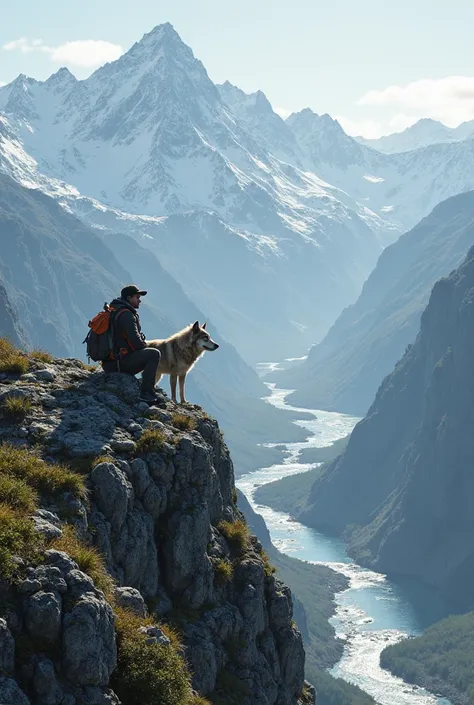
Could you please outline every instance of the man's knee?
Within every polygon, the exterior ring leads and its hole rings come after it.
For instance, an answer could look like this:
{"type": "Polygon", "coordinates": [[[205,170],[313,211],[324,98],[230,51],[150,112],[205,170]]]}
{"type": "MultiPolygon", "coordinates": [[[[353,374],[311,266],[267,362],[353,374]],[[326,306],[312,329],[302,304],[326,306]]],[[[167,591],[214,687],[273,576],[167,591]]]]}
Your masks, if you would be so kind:
{"type": "Polygon", "coordinates": [[[156,369],[158,366],[161,358],[161,354],[159,350],[155,348],[146,348],[147,364],[153,365],[156,369]]]}

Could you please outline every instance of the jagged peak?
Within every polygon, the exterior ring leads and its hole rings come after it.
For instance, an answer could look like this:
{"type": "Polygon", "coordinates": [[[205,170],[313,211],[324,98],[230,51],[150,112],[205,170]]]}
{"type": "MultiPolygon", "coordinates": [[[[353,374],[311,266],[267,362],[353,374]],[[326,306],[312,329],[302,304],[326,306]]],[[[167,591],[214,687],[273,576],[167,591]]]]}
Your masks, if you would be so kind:
{"type": "Polygon", "coordinates": [[[63,83],[67,82],[69,83],[73,83],[77,82],[77,78],[71,73],[67,67],[61,67],[59,70],[49,76],[49,77],[45,82],[46,85],[56,83],[63,83]]]}

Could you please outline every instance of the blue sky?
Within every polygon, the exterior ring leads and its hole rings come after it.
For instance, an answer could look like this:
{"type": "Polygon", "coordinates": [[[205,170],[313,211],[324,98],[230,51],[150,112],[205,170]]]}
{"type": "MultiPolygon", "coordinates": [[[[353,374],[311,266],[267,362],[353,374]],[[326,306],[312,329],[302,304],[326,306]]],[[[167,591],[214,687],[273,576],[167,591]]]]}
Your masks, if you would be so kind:
{"type": "Polygon", "coordinates": [[[18,0],[2,4],[0,31],[0,82],[7,83],[22,72],[43,80],[64,63],[78,78],[84,78],[99,64],[118,55],[158,24],[169,21],[206,67],[213,81],[221,82],[227,79],[247,91],[262,90],[282,115],[308,106],[319,113],[328,112],[339,119],[349,132],[373,136],[402,129],[421,117],[433,117],[453,126],[464,120],[474,119],[474,51],[472,47],[472,28],[474,24],[474,3],[464,0],[389,0],[238,0],[93,0],[46,0],[18,0]]]}

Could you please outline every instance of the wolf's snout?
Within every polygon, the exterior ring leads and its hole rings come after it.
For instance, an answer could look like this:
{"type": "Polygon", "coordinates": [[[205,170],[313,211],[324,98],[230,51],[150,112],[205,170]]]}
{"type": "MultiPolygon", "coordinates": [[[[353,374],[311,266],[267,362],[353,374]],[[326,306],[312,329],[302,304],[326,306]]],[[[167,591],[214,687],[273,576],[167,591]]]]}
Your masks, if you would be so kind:
{"type": "Polygon", "coordinates": [[[214,350],[218,349],[219,348],[219,344],[215,343],[214,350]]]}

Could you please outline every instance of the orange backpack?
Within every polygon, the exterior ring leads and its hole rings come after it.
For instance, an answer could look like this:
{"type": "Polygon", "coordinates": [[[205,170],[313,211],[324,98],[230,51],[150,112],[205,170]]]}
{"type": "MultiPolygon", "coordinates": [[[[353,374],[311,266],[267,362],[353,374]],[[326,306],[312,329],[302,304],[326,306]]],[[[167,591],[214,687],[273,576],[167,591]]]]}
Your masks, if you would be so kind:
{"type": "Polygon", "coordinates": [[[115,348],[114,343],[114,333],[115,323],[117,319],[126,309],[115,309],[111,307],[106,303],[104,306],[104,310],[100,312],[88,323],[90,330],[83,343],[86,343],[86,353],[88,358],[96,362],[114,359],[115,348]]]}

